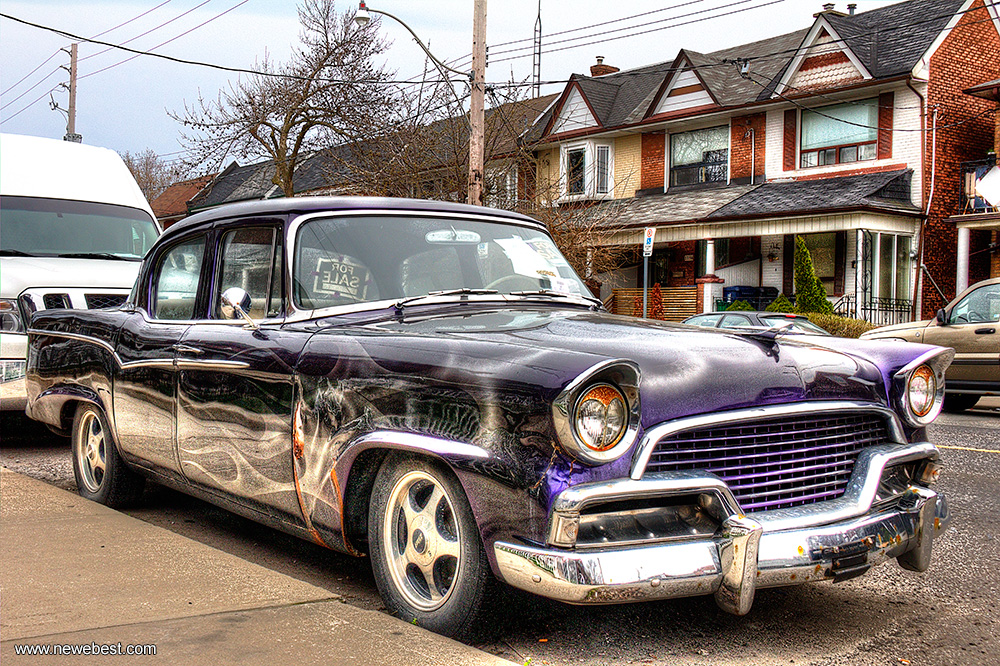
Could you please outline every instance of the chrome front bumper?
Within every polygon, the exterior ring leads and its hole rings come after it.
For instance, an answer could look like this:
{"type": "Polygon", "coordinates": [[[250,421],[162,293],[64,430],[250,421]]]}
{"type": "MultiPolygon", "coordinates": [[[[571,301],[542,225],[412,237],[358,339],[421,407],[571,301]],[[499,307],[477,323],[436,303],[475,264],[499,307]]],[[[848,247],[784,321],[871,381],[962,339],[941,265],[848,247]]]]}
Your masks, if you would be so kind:
{"type": "MultiPolygon", "coordinates": [[[[949,526],[950,519],[945,496],[915,484],[887,503],[876,504],[874,495],[862,491],[872,485],[865,482],[828,509],[800,507],[795,517],[747,517],[731,511],[715,535],[627,547],[545,548],[501,542],[493,544],[499,574],[508,584],[547,597],[574,604],[616,603],[712,594],[723,609],[740,615],[749,612],[757,588],[786,586],[821,580],[846,580],[895,557],[904,568],[923,572],[930,564],[932,540],[949,526]]],[[[889,462],[923,457],[937,450],[925,443],[871,456],[862,462],[868,479],[876,479],[889,462]]],[[[719,479],[704,476],[705,492],[716,496],[728,494],[719,479]]],[[[699,485],[691,478],[678,479],[679,492],[688,495],[699,485]]],[[[670,484],[660,479],[655,493],[666,496],[670,484]]],[[[630,493],[645,481],[625,481],[630,493]]],[[[722,504],[731,507],[736,503],[729,495],[722,504]]]]}

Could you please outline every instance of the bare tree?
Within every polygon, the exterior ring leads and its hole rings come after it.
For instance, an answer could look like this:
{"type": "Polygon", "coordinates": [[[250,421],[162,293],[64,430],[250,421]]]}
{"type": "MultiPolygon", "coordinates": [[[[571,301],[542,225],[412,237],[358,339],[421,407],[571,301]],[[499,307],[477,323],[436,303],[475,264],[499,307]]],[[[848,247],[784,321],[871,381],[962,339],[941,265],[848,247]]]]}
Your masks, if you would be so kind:
{"type": "Polygon", "coordinates": [[[163,161],[153,150],[147,149],[134,155],[128,151],[120,155],[137,182],[147,201],[152,201],[168,187],[172,184],[183,178],[184,170],[182,166],[163,161]]]}
{"type": "Polygon", "coordinates": [[[255,67],[259,73],[243,77],[212,101],[201,97],[192,105],[185,104],[184,112],[170,114],[190,131],[183,136],[190,162],[207,171],[217,170],[225,161],[234,157],[245,159],[270,158],[274,163],[275,173],[272,181],[289,197],[295,194],[295,170],[300,161],[315,150],[355,140],[366,135],[370,125],[379,123],[393,105],[395,94],[389,84],[392,74],[374,63],[374,58],[388,49],[388,42],[379,35],[379,20],[373,20],[363,27],[355,26],[353,10],[338,14],[333,0],[304,0],[298,11],[301,26],[300,43],[287,63],[277,64],[265,59],[255,67]]]}

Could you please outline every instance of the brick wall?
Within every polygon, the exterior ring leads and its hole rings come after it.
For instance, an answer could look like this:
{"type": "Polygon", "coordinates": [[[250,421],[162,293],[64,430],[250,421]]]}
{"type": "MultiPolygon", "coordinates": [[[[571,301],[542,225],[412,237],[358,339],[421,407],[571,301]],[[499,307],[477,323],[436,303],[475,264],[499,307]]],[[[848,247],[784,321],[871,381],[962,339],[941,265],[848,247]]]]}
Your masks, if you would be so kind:
{"type": "Polygon", "coordinates": [[[756,177],[765,173],[766,143],[766,113],[750,115],[732,118],[731,126],[730,176],[731,180],[744,179],[750,182],[752,162],[756,177]],[[753,137],[747,136],[748,129],[753,129],[753,137]],[[751,161],[751,149],[754,153],[751,161]]]}
{"type": "Polygon", "coordinates": [[[641,181],[640,188],[644,189],[664,186],[665,160],[665,135],[663,131],[643,133],[641,140],[641,181]]]}
{"type": "MultiPolygon", "coordinates": [[[[995,129],[989,116],[974,117],[994,107],[996,103],[963,94],[962,90],[982,82],[1000,78],[1000,38],[982,1],[976,0],[930,59],[927,100],[930,109],[938,108],[937,156],[933,203],[925,230],[924,261],[933,277],[949,299],[955,295],[956,277],[957,233],[954,223],[947,218],[959,212],[960,162],[982,158],[992,147],[995,129]],[[969,122],[950,127],[953,123],[970,118],[969,122]]],[[[988,251],[970,256],[969,284],[986,278],[990,271],[988,251]]],[[[925,318],[945,304],[929,280],[925,280],[922,295],[922,313],[925,318]]],[[[973,231],[970,252],[983,249],[989,241],[989,233],[973,231]]],[[[924,191],[930,191],[930,133],[925,136],[927,152],[924,176],[924,191]]]]}

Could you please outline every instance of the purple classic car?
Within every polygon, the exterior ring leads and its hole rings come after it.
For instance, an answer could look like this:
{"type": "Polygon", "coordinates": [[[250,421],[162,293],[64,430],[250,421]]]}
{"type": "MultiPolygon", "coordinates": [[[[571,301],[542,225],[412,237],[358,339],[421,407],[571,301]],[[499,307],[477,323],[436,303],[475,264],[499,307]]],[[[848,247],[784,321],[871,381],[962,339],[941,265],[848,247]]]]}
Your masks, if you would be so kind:
{"type": "Polygon", "coordinates": [[[758,588],[852,578],[891,558],[915,572],[928,568],[933,540],[949,523],[945,498],[933,488],[939,472],[938,449],[927,441],[926,427],[940,411],[951,350],[924,345],[783,335],[781,330],[709,330],[608,314],[567,264],[540,223],[510,212],[421,201],[353,198],[301,198],[233,205],[202,213],[169,228],[146,256],[131,296],[122,307],[102,310],[45,310],[32,316],[28,357],[28,415],[71,437],[74,468],[81,495],[115,507],[137,499],[147,477],[336,550],[370,557],[379,589],[393,613],[442,633],[463,637],[481,628],[501,582],[564,602],[594,604],[713,594],[723,610],[746,614],[758,588]]]}

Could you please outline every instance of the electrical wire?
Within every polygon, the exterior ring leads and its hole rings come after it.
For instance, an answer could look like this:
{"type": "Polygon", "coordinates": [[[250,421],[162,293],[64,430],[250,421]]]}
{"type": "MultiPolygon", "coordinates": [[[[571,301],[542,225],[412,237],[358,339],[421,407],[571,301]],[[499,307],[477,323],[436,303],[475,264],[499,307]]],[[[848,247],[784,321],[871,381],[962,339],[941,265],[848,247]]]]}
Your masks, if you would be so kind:
{"type": "MultiPolygon", "coordinates": [[[[203,0],[203,2],[160,24],[142,33],[122,42],[121,45],[129,44],[166,26],[182,18],[208,4],[212,0],[203,0]]],[[[94,57],[100,56],[114,49],[114,47],[109,47],[79,59],[78,62],[82,62],[94,57]]],[[[110,31],[104,31],[100,36],[110,31]]]]}

